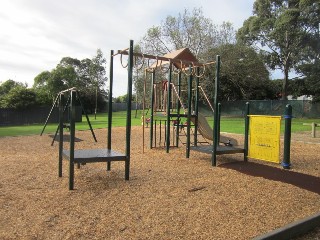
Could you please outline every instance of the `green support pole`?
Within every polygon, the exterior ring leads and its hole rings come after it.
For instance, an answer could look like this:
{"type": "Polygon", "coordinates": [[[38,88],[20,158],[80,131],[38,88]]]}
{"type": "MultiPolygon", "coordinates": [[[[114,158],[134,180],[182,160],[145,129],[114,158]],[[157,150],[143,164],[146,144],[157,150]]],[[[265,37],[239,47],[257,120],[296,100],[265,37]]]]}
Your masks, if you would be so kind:
{"type": "Polygon", "coordinates": [[[218,122],[218,127],[217,134],[218,132],[217,136],[218,136],[217,142],[218,146],[220,142],[220,130],[221,116],[221,103],[218,103],[218,107],[217,109],[218,115],[218,119],[217,124],[218,122]]]}
{"type": "Polygon", "coordinates": [[[59,158],[58,169],[58,173],[59,177],[62,177],[62,165],[63,155],[62,157],[63,151],[63,119],[64,101],[64,94],[60,94],[59,105],[59,158]]]}
{"type": "MultiPolygon", "coordinates": [[[[177,110],[178,116],[177,120],[176,133],[176,147],[180,146],[179,145],[179,131],[180,125],[179,127],[180,123],[180,113],[181,107],[179,99],[178,98],[177,105],[177,110]]],[[[181,100],[181,70],[178,75],[178,95],[181,100]]]]}
{"type": "Polygon", "coordinates": [[[216,72],[215,81],[214,106],[214,129],[213,137],[214,141],[213,141],[212,160],[212,166],[216,166],[216,153],[218,145],[218,110],[217,112],[218,106],[218,95],[220,75],[220,57],[218,54],[216,57],[216,72]]]}
{"type": "Polygon", "coordinates": [[[155,98],[154,93],[154,88],[155,74],[155,70],[152,71],[151,82],[151,105],[150,122],[150,149],[152,149],[153,137],[153,132],[154,116],[154,100],[155,102],[154,96],[155,98]]]}
{"type": "Polygon", "coordinates": [[[291,164],[290,161],[290,154],[291,136],[291,131],[292,107],[289,103],[288,105],[287,103],[285,111],[285,117],[284,115],[285,120],[285,124],[284,141],[284,152],[283,156],[282,167],[285,169],[290,169],[291,164]]]}
{"type": "Polygon", "coordinates": [[[74,158],[75,140],[75,118],[76,112],[75,107],[76,97],[76,93],[75,91],[71,91],[70,94],[71,94],[70,103],[71,114],[70,119],[70,152],[69,171],[69,190],[73,190],[74,188],[74,158]]]}
{"type": "Polygon", "coordinates": [[[198,66],[196,70],[197,71],[196,84],[195,89],[196,87],[195,98],[195,122],[194,139],[194,145],[197,146],[198,138],[197,139],[198,133],[197,134],[198,123],[198,115],[199,111],[198,107],[199,99],[199,82],[200,78],[197,76],[200,76],[200,69],[198,66]]]}
{"type": "Polygon", "coordinates": [[[245,118],[245,131],[244,148],[244,161],[247,162],[248,160],[249,138],[249,130],[250,116],[249,118],[250,110],[250,106],[249,102],[246,103],[245,118]]]}
{"type": "Polygon", "coordinates": [[[127,97],[128,95],[127,104],[127,110],[126,129],[126,152],[125,171],[125,180],[129,180],[130,168],[130,154],[131,134],[131,106],[132,92],[133,74],[132,76],[133,68],[133,40],[130,40],[129,54],[128,58],[128,80],[127,97]]]}
{"type": "MultiPolygon", "coordinates": [[[[112,146],[112,108],[113,87],[113,56],[114,52],[115,51],[111,50],[110,55],[110,63],[109,82],[109,87],[108,106],[108,125],[107,144],[107,149],[110,150],[111,150],[112,146]]],[[[110,171],[111,169],[111,161],[108,161],[107,164],[107,171],[110,171]]]]}
{"type": "Polygon", "coordinates": [[[190,65],[189,67],[189,72],[188,87],[188,105],[187,122],[187,135],[186,152],[186,158],[189,158],[190,156],[190,134],[191,116],[191,109],[192,91],[192,69],[190,65]]]}
{"type": "Polygon", "coordinates": [[[169,153],[170,143],[170,108],[171,96],[171,92],[172,86],[171,88],[172,76],[172,64],[170,61],[168,77],[167,101],[167,113],[166,111],[167,117],[167,122],[165,130],[166,132],[166,152],[169,153]]]}

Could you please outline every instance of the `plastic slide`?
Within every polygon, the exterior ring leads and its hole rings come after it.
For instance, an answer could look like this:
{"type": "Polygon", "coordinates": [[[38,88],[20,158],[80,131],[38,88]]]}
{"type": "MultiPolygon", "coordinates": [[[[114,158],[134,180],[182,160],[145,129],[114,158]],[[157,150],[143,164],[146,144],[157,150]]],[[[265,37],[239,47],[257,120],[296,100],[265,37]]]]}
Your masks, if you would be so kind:
{"type": "MultiPolygon", "coordinates": [[[[198,130],[203,137],[211,141],[213,141],[213,130],[209,124],[205,116],[200,113],[198,113],[198,130]]],[[[221,135],[220,136],[220,142],[227,144],[231,144],[233,146],[238,145],[238,143],[236,139],[231,138],[221,135]]],[[[195,118],[191,118],[191,120],[195,125],[195,118]]]]}

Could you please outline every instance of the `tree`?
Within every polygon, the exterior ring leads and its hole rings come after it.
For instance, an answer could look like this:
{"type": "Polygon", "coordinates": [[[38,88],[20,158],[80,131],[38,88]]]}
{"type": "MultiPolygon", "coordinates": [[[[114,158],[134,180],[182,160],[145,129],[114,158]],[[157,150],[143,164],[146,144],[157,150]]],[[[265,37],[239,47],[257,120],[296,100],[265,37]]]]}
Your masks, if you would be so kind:
{"type": "Polygon", "coordinates": [[[27,88],[25,87],[27,86],[20,82],[16,82],[13,80],[10,79],[4,82],[0,85],[0,107],[7,107],[7,102],[6,98],[10,91],[18,87],[23,87],[27,88]]]}
{"type": "Polygon", "coordinates": [[[107,92],[103,88],[107,81],[105,65],[106,64],[106,60],[103,55],[102,50],[98,49],[95,56],[91,59],[86,58],[80,61],[80,63],[77,67],[78,82],[76,85],[80,92],[83,97],[83,103],[86,109],[91,113],[96,113],[98,109],[102,109],[104,107],[107,97],[107,92]]]}
{"type": "Polygon", "coordinates": [[[318,0],[286,0],[282,1],[276,0],[256,0],[253,7],[253,15],[245,21],[242,28],[240,28],[237,34],[238,39],[259,49],[264,55],[268,66],[272,69],[281,69],[284,75],[282,89],[282,98],[286,100],[288,93],[289,72],[296,69],[301,63],[307,59],[310,48],[314,41],[316,31],[319,21],[320,12],[319,11],[319,4],[318,0]]]}
{"type": "Polygon", "coordinates": [[[14,82],[16,81],[10,79],[4,82],[0,85],[0,96],[4,96],[6,94],[10,92],[10,90],[18,86],[24,86],[23,84],[19,82],[14,82]]]}
{"type": "Polygon", "coordinates": [[[303,74],[304,72],[305,77],[301,79],[299,79],[300,85],[299,84],[300,95],[312,95],[313,97],[313,102],[320,102],[320,85],[319,76],[320,68],[320,64],[319,60],[314,63],[306,64],[302,64],[304,65],[300,66],[300,70],[303,74]]]}
{"type": "MultiPolygon", "coordinates": [[[[58,64],[56,68],[51,71],[52,72],[45,71],[41,73],[35,77],[34,82],[33,88],[39,93],[43,95],[43,97],[45,96],[44,92],[47,92],[47,97],[53,102],[59,92],[68,88],[74,87],[76,83],[77,78],[77,74],[72,66],[66,66],[60,65],[58,64]]],[[[43,101],[47,101],[47,98],[46,100],[43,101]]]]}
{"type": "Polygon", "coordinates": [[[41,73],[35,78],[33,86],[40,98],[42,102],[49,102],[46,100],[51,99],[51,104],[59,92],[66,89],[74,87],[79,91],[82,97],[82,102],[85,109],[91,113],[96,112],[97,108],[102,108],[105,103],[107,93],[103,88],[107,80],[106,76],[105,65],[106,61],[100,49],[97,50],[97,55],[91,59],[87,58],[80,60],[75,58],[67,57],[62,58],[56,68],[50,71],[45,71],[41,73]]]}
{"type": "Polygon", "coordinates": [[[49,81],[50,76],[51,76],[49,71],[43,71],[43,72],[37,75],[34,80],[33,88],[35,92],[37,97],[37,101],[39,104],[40,105],[48,105],[52,104],[53,98],[53,93],[50,93],[49,88],[47,85],[49,81]]]}
{"type": "MultiPolygon", "coordinates": [[[[221,98],[220,100],[234,100],[265,99],[276,98],[276,94],[272,89],[269,77],[269,72],[265,66],[262,58],[257,54],[253,48],[240,44],[227,44],[210,50],[210,55],[220,55],[222,63],[221,65],[219,94],[221,98]]],[[[210,77],[204,79],[202,85],[206,89],[212,89],[214,88],[212,79],[214,79],[214,72],[213,69],[209,73],[210,77]]],[[[208,94],[211,99],[213,98],[213,91],[209,91],[208,94]]]]}
{"type": "MultiPolygon", "coordinates": [[[[211,61],[214,56],[210,55],[210,49],[217,47],[223,44],[235,43],[235,31],[231,23],[225,22],[220,25],[213,24],[212,20],[203,15],[202,9],[198,8],[195,8],[191,11],[185,10],[177,16],[167,16],[161,25],[151,27],[140,41],[137,47],[135,45],[135,51],[161,56],[167,53],[183,48],[189,48],[191,52],[195,55],[197,59],[201,62],[211,61]]],[[[134,80],[135,88],[138,100],[142,99],[144,84],[144,74],[143,69],[138,72],[136,68],[134,80]]],[[[150,100],[150,93],[151,85],[146,85],[146,98],[150,100]]],[[[163,79],[165,75],[159,71],[155,78],[163,79]]]]}
{"type": "Polygon", "coordinates": [[[105,67],[106,61],[101,50],[99,49],[98,48],[96,56],[92,59],[92,63],[90,66],[90,74],[92,82],[92,87],[94,88],[95,96],[95,117],[96,119],[96,115],[98,106],[98,94],[101,98],[102,95],[101,95],[99,90],[104,86],[107,80],[105,67]]]}
{"type": "Polygon", "coordinates": [[[177,17],[168,15],[163,23],[159,26],[154,26],[147,30],[146,34],[142,39],[139,44],[143,52],[158,55],[163,55],[169,52],[183,48],[188,47],[199,60],[202,60],[206,58],[205,53],[207,53],[210,48],[218,46],[222,44],[231,43],[235,41],[235,31],[231,23],[226,22],[219,26],[213,24],[211,19],[204,17],[201,9],[195,8],[190,12],[185,9],[183,13],[179,13],[177,17]]]}
{"type": "Polygon", "coordinates": [[[18,85],[10,90],[4,97],[1,102],[1,107],[8,108],[21,109],[25,109],[29,107],[33,107],[33,106],[37,105],[36,98],[36,94],[33,89],[29,89],[24,86],[18,85]]]}

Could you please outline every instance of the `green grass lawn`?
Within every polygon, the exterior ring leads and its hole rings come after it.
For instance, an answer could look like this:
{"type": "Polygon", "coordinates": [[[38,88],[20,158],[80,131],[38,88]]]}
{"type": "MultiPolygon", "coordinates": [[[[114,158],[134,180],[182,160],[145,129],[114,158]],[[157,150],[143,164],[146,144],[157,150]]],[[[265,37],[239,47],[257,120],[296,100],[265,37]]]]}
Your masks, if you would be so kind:
{"type": "MultiPolygon", "coordinates": [[[[242,134],[244,133],[244,123],[245,123],[244,119],[240,118],[221,118],[221,132],[239,133],[242,134]]],[[[299,119],[293,118],[292,120],[291,131],[293,132],[310,131],[311,134],[311,126],[304,126],[303,123],[309,123],[316,122],[320,123],[320,119],[299,119]]],[[[281,122],[281,133],[285,132],[284,131],[284,119],[282,119],[281,122]]],[[[213,120],[212,123],[213,125],[213,120]]]]}
{"type": "MultiPolygon", "coordinates": [[[[16,126],[0,127],[0,137],[9,136],[33,135],[40,134],[44,126],[44,122],[43,124],[36,124],[20,126],[16,126]]],[[[108,123],[108,117],[106,113],[100,113],[96,115],[96,120],[94,115],[88,115],[91,124],[94,129],[102,128],[106,128],[108,123]]],[[[116,127],[121,126],[126,126],[126,111],[122,111],[120,112],[113,112],[112,126],[116,127]]],[[[90,129],[85,116],[82,117],[82,122],[76,123],[76,130],[88,130],[90,129]]],[[[142,112],[140,111],[137,112],[137,117],[135,117],[135,111],[132,111],[132,125],[134,126],[141,125],[141,116],[142,112]]],[[[57,129],[58,123],[48,124],[45,129],[44,134],[49,133],[55,133],[56,129],[57,129]]]]}
{"type": "MultiPolygon", "coordinates": [[[[33,135],[40,134],[43,128],[44,124],[32,124],[34,125],[16,126],[4,127],[0,127],[0,137],[6,136],[10,136],[33,135]]],[[[240,118],[226,118],[222,117],[221,120],[221,132],[237,133],[242,134],[244,133],[244,119],[240,118]]],[[[315,122],[320,123],[320,119],[297,119],[293,118],[292,121],[292,132],[307,131],[311,131],[311,126],[303,126],[303,123],[308,123],[315,122]]],[[[92,125],[93,129],[106,128],[108,123],[108,118],[106,113],[97,114],[96,119],[95,119],[94,115],[89,115],[89,118],[92,125]]],[[[116,127],[119,126],[126,126],[126,114],[125,110],[120,112],[114,112],[112,120],[112,126],[116,127]]],[[[141,121],[142,111],[137,111],[137,116],[135,116],[136,111],[132,111],[132,126],[141,126],[141,121]]],[[[87,123],[85,116],[84,115],[81,122],[76,124],[76,130],[88,130],[89,126],[87,123]]],[[[57,128],[57,124],[48,124],[45,129],[44,133],[54,133],[57,128]]],[[[207,118],[211,126],[214,124],[212,118],[207,118]]],[[[156,119],[166,119],[166,116],[157,116],[156,119]]],[[[282,120],[282,133],[284,130],[284,120],[282,120]]]]}

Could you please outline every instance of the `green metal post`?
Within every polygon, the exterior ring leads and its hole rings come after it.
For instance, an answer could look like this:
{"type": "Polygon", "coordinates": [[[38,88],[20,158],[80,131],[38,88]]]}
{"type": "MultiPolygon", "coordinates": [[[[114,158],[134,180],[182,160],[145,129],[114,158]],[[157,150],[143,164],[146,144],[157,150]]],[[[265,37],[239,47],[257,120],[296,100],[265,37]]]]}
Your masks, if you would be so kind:
{"type": "Polygon", "coordinates": [[[59,105],[59,158],[58,169],[58,173],[59,177],[62,177],[62,162],[63,156],[62,158],[63,150],[63,118],[64,100],[64,94],[60,94],[59,105]]]}
{"type": "Polygon", "coordinates": [[[71,91],[70,94],[71,94],[70,103],[71,116],[70,117],[70,152],[69,171],[69,190],[73,190],[74,188],[74,159],[75,139],[75,119],[76,111],[75,107],[76,97],[76,91],[71,91]]]}
{"type": "Polygon", "coordinates": [[[155,70],[152,71],[151,82],[151,105],[150,122],[150,149],[152,149],[153,137],[154,137],[153,135],[154,131],[153,127],[154,123],[154,104],[155,100],[154,91],[155,72],[155,70]]]}
{"type": "Polygon", "coordinates": [[[245,132],[244,149],[244,161],[246,162],[248,161],[248,157],[249,141],[249,130],[250,116],[249,118],[250,110],[250,106],[249,102],[246,103],[245,118],[245,132]]]}
{"type": "Polygon", "coordinates": [[[217,134],[218,132],[217,136],[218,136],[217,142],[219,146],[220,140],[220,130],[221,116],[221,103],[218,103],[218,109],[217,107],[218,117],[218,122],[217,120],[218,127],[217,134]]]}
{"type": "MultiPolygon", "coordinates": [[[[179,99],[178,98],[177,105],[177,110],[178,116],[177,120],[176,133],[176,147],[180,146],[179,145],[179,135],[180,125],[179,127],[180,123],[180,113],[181,107],[179,99]]],[[[180,99],[181,97],[181,70],[178,75],[178,95],[180,99]]]]}
{"type": "Polygon", "coordinates": [[[188,81],[188,105],[187,122],[187,135],[186,152],[186,158],[189,158],[190,156],[190,134],[191,116],[191,109],[192,91],[192,69],[190,65],[189,68],[189,73],[190,75],[188,81]]]}
{"type": "Polygon", "coordinates": [[[156,143],[157,139],[157,120],[155,120],[154,129],[154,147],[156,147],[157,141],[156,143]]]}
{"type": "Polygon", "coordinates": [[[216,154],[218,143],[218,110],[218,97],[220,74],[220,57],[218,54],[216,57],[216,72],[215,81],[214,106],[214,129],[213,137],[214,141],[213,141],[212,160],[212,166],[216,166],[216,154]]]}
{"type": "Polygon", "coordinates": [[[171,88],[172,76],[172,64],[170,61],[169,69],[168,78],[167,100],[167,113],[166,111],[167,117],[167,122],[165,130],[166,132],[166,152],[169,153],[170,143],[170,110],[171,96],[171,92],[172,86],[171,88]]]}
{"type": "Polygon", "coordinates": [[[125,172],[125,180],[129,180],[130,168],[130,154],[131,134],[131,106],[132,92],[133,74],[132,76],[133,68],[133,40],[130,40],[129,54],[128,65],[128,80],[127,97],[128,95],[127,104],[127,110],[126,129],[126,153],[125,172]]]}
{"type": "Polygon", "coordinates": [[[289,103],[288,105],[287,103],[285,111],[285,117],[284,115],[285,120],[285,124],[284,141],[284,151],[282,165],[284,169],[290,169],[291,164],[290,161],[290,154],[291,136],[291,131],[292,107],[289,103]]]}
{"type": "Polygon", "coordinates": [[[110,55],[110,65],[109,82],[109,88],[108,105],[108,143],[107,148],[110,150],[112,146],[112,130],[112,106],[113,88],[113,56],[114,52],[112,49],[110,55]]]}
{"type": "Polygon", "coordinates": [[[196,87],[195,98],[195,122],[194,139],[194,145],[197,146],[198,138],[197,139],[198,132],[197,134],[198,122],[198,115],[199,111],[198,107],[199,99],[199,82],[200,78],[198,77],[200,74],[200,69],[198,66],[196,70],[197,71],[196,84],[195,89],[196,87]]]}
{"type": "MultiPolygon", "coordinates": [[[[112,108],[113,87],[113,56],[114,52],[115,51],[111,50],[110,55],[110,63],[109,82],[109,87],[108,106],[108,126],[107,145],[107,149],[110,150],[111,150],[112,146],[112,108]]],[[[108,161],[107,164],[107,171],[110,171],[111,169],[111,161],[108,161]]]]}

